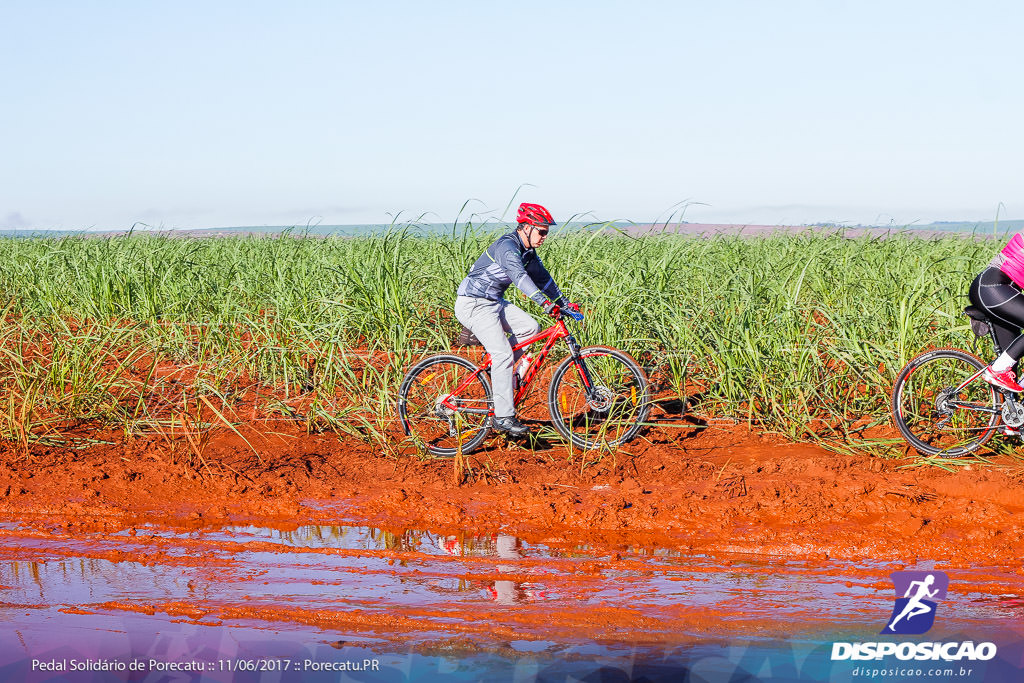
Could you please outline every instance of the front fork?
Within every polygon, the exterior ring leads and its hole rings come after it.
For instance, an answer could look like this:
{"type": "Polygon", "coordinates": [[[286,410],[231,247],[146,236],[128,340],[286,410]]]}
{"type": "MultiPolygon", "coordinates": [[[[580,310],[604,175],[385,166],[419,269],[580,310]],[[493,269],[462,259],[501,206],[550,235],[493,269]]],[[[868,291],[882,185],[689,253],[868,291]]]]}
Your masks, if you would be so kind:
{"type": "Polygon", "coordinates": [[[595,401],[599,398],[597,394],[595,386],[588,369],[580,353],[581,349],[579,345],[571,334],[566,337],[567,344],[570,350],[570,355],[573,359],[577,369],[585,386],[588,401],[595,401]]]}

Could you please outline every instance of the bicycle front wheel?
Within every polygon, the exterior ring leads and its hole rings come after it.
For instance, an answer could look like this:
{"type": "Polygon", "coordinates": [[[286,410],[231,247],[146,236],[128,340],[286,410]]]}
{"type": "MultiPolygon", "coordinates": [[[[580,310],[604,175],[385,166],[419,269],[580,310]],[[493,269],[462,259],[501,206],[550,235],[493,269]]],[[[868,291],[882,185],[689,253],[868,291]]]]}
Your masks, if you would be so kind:
{"type": "Polygon", "coordinates": [[[891,405],[895,424],[908,443],[921,454],[943,457],[955,457],[969,454],[977,450],[992,437],[1000,417],[1001,399],[995,388],[977,377],[970,382],[966,381],[985,367],[983,362],[971,354],[956,349],[939,349],[923,353],[911,360],[898,376],[893,389],[891,405]]]}
{"type": "Polygon", "coordinates": [[[489,380],[484,373],[476,373],[476,367],[466,359],[451,355],[441,355],[425,358],[408,371],[399,390],[398,411],[403,430],[419,445],[436,456],[451,457],[459,452],[468,453],[480,446],[487,436],[491,424],[492,396],[489,380]],[[449,398],[460,387],[458,394],[449,398]]]}
{"type": "Polygon", "coordinates": [[[549,390],[548,405],[554,428],[574,445],[583,449],[617,446],[631,439],[641,430],[650,410],[648,380],[644,372],[629,355],[619,350],[603,347],[591,347],[581,350],[579,359],[569,356],[555,369],[549,390]],[[591,382],[589,391],[584,374],[584,366],[591,382]]]}

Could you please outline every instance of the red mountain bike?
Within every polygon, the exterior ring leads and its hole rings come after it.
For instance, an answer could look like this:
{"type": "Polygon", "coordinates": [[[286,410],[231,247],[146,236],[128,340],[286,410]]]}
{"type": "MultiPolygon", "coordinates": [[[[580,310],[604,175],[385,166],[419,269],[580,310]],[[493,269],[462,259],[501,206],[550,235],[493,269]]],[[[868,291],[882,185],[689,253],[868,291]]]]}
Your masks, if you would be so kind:
{"type": "MultiPolygon", "coordinates": [[[[514,404],[518,406],[553,348],[561,340],[565,340],[570,353],[555,369],[551,379],[547,402],[553,427],[576,447],[587,449],[616,446],[632,438],[640,431],[650,411],[648,380],[645,373],[631,356],[620,350],[600,346],[581,348],[567,327],[564,313],[555,308],[554,325],[513,347],[516,352],[540,341],[545,343],[514,391],[514,404]]],[[[489,353],[479,367],[459,355],[442,354],[425,358],[410,369],[401,384],[398,402],[398,413],[404,432],[432,454],[449,457],[459,452],[467,453],[479,447],[488,436],[493,416],[489,353]]]]}

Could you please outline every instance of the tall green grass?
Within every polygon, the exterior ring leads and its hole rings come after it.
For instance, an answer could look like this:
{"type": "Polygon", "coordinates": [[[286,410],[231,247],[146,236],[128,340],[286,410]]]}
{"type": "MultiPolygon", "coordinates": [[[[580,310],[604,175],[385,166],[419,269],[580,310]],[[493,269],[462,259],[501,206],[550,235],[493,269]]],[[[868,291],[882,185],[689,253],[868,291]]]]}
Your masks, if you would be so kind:
{"type": "MultiPolygon", "coordinates": [[[[122,238],[0,239],[0,291],[8,303],[0,325],[0,437],[24,442],[56,437],[60,425],[84,419],[123,426],[129,432],[168,413],[176,391],[181,401],[205,396],[228,408],[240,383],[275,390],[286,398],[318,390],[306,417],[310,423],[386,444],[397,386],[407,365],[420,356],[449,347],[460,327],[451,314],[455,290],[472,262],[499,233],[466,225],[446,235],[427,234],[408,224],[380,235],[352,238],[284,236],[190,239],[136,234],[122,238]],[[171,386],[153,370],[164,363],[192,368],[187,387],[171,386]]],[[[887,419],[887,396],[896,373],[913,354],[928,346],[969,344],[972,338],[961,312],[969,282],[991,257],[997,243],[955,236],[939,239],[848,237],[812,234],[756,238],[660,236],[629,237],[606,225],[579,232],[556,233],[540,250],[545,263],[567,294],[582,305],[588,319],[579,336],[584,343],[617,345],[639,357],[662,382],[662,397],[688,398],[705,415],[734,417],[795,438],[842,444],[857,440],[851,429],[887,419]]],[[[539,316],[532,303],[520,304],[539,316]]]]}

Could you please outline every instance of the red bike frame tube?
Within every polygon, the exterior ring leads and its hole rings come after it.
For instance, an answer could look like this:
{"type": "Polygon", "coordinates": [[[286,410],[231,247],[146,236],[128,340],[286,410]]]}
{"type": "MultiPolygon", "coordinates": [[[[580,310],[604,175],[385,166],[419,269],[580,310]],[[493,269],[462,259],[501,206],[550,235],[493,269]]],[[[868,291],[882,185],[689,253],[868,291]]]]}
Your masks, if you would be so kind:
{"type": "Polygon", "coordinates": [[[513,347],[513,350],[519,350],[547,336],[547,340],[527,370],[526,374],[515,393],[513,403],[517,405],[525,394],[537,372],[556,343],[569,335],[563,319],[559,318],[556,324],[532,338],[525,341],[513,347]]]}
{"type": "MultiPolygon", "coordinates": [[[[529,385],[538,369],[556,343],[569,335],[563,319],[559,318],[555,324],[518,344],[512,347],[515,352],[544,339],[547,340],[528,370],[526,376],[516,392],[513,401],[516,406],[529,387],[529,385]]],[[[480,373],[488,369],[492,365],[489,354],[483,364],[479,365],[476,370],[461,382],[441,403],[452,410],[458,410],[458,406],[451,404],[450,400],[461,393],[480,373]]]]}

